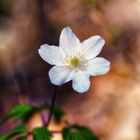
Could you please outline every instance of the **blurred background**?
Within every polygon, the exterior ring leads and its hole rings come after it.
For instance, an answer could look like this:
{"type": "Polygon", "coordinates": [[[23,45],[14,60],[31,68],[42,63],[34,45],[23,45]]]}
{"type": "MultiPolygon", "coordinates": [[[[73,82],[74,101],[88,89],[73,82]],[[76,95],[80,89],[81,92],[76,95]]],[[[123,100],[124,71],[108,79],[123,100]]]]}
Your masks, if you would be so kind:
{"type": "MultiPolygon", "coordinates": [[[[81,41],[93,35],[100,35],[107,41],[100,55],[111,61],[111,70],[107,75],[98,77],[91,78],[92,83],[89,91],[85,94],[78,94],[73,91],[70,83],[65,84],[64,86],[59,88],[57,99],[57,104],[59,105],[65,110],[68,121],[72,123],[77,123],[88,126],[99,136],[101,140],[140,140],[140,57],[140,0],[0,0],[0,118],[14,105],[18,103],[30,103],[35,105],[47,102],[49,103],[54,89],[48,78],[48,70],[52,67],[41,59],[37,52],[40,45],[45,43],[58,45],[60,32],[64,27],[69,26],[73,29],[74,33],[79,37],[81,41]]],[[[40,125],[40,117],[37,113],[28,125],[40,125]]],[[[4,132],[11,127],[7,126],[0,127],[0,133],[4,132]]],[[[52,124],[52,128],[58,129],[62,127],[60,126],[52,124]]],[[[56,136],[55,140],[61,140],[61,138],[56,136]]]]}

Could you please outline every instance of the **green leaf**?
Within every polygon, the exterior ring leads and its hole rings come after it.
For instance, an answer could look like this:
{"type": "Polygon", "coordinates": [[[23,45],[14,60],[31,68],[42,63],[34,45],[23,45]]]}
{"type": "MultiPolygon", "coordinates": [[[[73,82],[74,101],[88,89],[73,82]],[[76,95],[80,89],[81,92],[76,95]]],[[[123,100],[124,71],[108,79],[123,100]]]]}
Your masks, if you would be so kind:
{"type": "Polygon", "coordinates": [[[70,129],[68,128],[64,128],[62,131],[63,139],[66,140],[71,140],[72,139],[72,135],[70,129]]]}
{"type": "Polygon", "coordinates": [[[84,140],[84,139],[80,133],[80,132],[76,130],[72,130],[69,128],[64,128],[62,132],[63,138],[65,140],[84,140]]]}
{"type": "Polygon", "coordinates": [[[54,106],[53,114],[54,118],[57,123],[61,122],[61,120],[64,115],[64,111],[60,108],[58,106],[54,106]]]}
{"type": "Polygon", "coordinates": [[[83,126],[73,125],[72,127],[68,128],[64,128],[62,132],[63,138],[65,140],[99,140],[99,138],[88,128],[83,126]]]}
{"type": "Polygon", "coordinates": [[[90,139],[95,140],[99,140],[99,138],[88,128],[84,126],[76,126],[77,128],[85,139],[88,140],[92,140],[90,139]]]}
{"type": "Polygon", "coordinates": [[[16,139],[17,140],[27,140],[27,137],[25,136],[23,136],[16,139]]]}
{"type": "Polygon", "coordinates": [[[33,131],[33,136],[34,140],[50,140],[52,136],[51,132],[45,128],[35,128],[33,131]]]}
{"type": "Polygon", "coordinates": [[[0,135],[0,140],[9,140],[9,138],[13,137],[19,134],[27,132],[27,130],[25,126],[23,125],[19,125],[19,126],[12,130],[10,131],[12,132],[9,132],[1,136],[0,135]]]}
{"type": "Polygon", "coordinates": [[[31,105],[25,104],[21,104],[17,105],[11,108],[11,110],[5,115],[0,124],[4,123],[5,121],[9,120],[9,119],[14,117],[16,121],[17,120],[23,118],[28,114],[34,109],[31,105]]]}
{"type": "MultiPolygon", "coordinates": [[[[33,105],[25,104],[19,104],[15,106],[11,108],[11,109],[4,117],[0,123],[0,125],[1,125],[8,120],[12,118],[15,118],[13,119],[17,120],[21,119],[25,121],[29,119],[35,112],[40,111],[45,109],[50,110],[50,105],[44,105],[37,107],[31,106],[33,105]]],[[[61,120],[64,114],[64,111],[60,108],[58,106],[54,106],[53,111],[53,115],[56,122],[59,123],[61,120]]]]}
{"type": "Polygon", "coordinates": [[[87,140],[82,136],[80,131],[75,131],[77,132],[72,132],[72,136],[74,140],[87,140]]]}

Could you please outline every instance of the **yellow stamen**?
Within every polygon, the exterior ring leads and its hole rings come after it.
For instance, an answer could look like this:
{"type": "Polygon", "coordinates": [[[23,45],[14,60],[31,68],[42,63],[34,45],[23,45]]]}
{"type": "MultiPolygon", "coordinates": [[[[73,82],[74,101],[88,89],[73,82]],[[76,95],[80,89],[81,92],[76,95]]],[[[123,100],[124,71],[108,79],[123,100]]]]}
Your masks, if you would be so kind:
{"type": "Polygon", "coordinates": [[[70,60],[70,64],[75,67],[79,65],[79,61],[77,57],[74,57],[70,60]]]}

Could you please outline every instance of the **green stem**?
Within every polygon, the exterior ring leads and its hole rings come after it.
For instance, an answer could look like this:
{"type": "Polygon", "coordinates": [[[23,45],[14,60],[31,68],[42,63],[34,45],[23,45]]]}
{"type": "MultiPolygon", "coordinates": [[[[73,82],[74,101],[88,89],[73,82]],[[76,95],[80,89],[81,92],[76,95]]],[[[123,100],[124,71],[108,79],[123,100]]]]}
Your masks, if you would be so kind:
{"type": "Polygon", "coordinates": [[[58,87],[56,86],[54,90],[54,91],[51,102],[50,111],[48,117],[47,124],[46,122],[45,126],[48,127],[51,121],[54,107],[56,98],[57,92],[58,87]]]}

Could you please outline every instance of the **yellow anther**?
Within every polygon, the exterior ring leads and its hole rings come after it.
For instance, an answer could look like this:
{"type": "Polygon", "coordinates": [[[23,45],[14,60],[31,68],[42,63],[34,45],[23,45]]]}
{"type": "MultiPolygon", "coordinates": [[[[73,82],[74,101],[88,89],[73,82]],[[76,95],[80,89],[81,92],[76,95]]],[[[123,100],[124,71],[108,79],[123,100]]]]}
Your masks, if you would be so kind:
{"type": "Polygon", "coordinates": [[[77,57],[74,57],[70,60],[70,64],[75,67],[79,65],[79,61],[77,57]]]}

